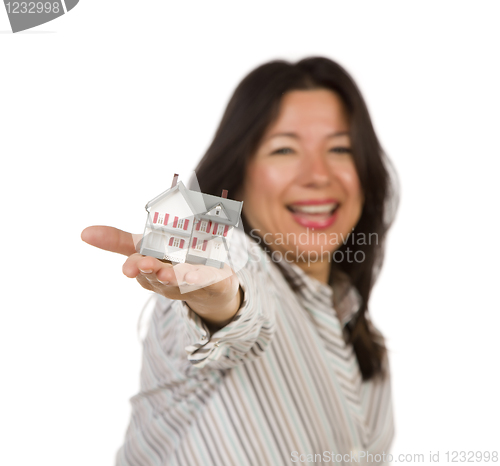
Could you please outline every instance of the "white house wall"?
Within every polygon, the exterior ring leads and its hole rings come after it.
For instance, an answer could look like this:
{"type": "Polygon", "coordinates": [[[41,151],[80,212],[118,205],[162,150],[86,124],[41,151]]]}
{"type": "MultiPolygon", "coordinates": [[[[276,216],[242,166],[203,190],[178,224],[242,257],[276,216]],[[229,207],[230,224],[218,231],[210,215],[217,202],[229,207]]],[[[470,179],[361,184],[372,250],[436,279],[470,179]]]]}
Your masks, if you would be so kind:
{"type": "Polygon", "coordinates": [[[191,209],[180,192],[177,191],[164,198],[149,207],[149,213],[148,226],[153,226],[151,231],[148,227],[146,232],[153,231],[152,243],[148,243],[148,247],[152,247],[161,252],[165,253],[165,259],[177,262],[184,262],[190,245],[190,234],[192,230],[194,218],[191,209]],[[171,237],[185,241],[182,249],[169,245],[171,237]],[[179,222],[188,220],[188,224],[187,228],[173,228],[175,217],[177,217],[179,222]],[[168,214],[168,222],[166,226],[164,220],[166,214],[168,214]],[[157,212],[158,213],[156,224],[154,220],[157,212]],[[160,241],[160,234],[162,239],[160,241]]]}
{"type": "Polygon", "coordinates": [[[176,191],[150,207],[151,220],[153,220],[155,212],[159,212],[162,217],[165,213],[169,214],[168,224],[172,225],[174,220],[174,216],[176,216],[180,219],[189,218],[191,223],[190,227],[192,226],[193,216],[191,209],[180,192],[181,191],[176,191]]]}
{"type": "Polygon", "coordinates": [[[210,249],[209,256],[210,258],[222,262],[226,262],[227,254],[224,243],[222,239],[215,238],[208,243],[210,249]]]}
{"type": "Polygon", "coordinates": [[[228,230],[228,231],[225,238],[226,238],[226,242],[229,244],[230,243],[234,228],[232,227],[231,226],[228,230]]]}
{"type": "Polygon", "coordinates": [[[199,257],[208,258],[210,249],[209,245],[212,235],[209,234],[196,229],[195,226],[192,234],[190,246],[189,253],[195,255],[199,257]],[[203,241],[207,241],[205,251],[202,249],[196,249],[196,247],[193,247],[193,242],[196,237],[196,246],[203,245],[203,241]]]}

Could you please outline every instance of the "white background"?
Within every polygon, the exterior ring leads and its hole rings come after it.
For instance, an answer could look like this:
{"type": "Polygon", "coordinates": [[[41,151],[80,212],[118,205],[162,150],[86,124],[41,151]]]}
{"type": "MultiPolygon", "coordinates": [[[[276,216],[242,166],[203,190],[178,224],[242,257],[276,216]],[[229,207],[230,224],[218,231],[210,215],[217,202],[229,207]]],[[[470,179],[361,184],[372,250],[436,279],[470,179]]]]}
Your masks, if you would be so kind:
{"type": "Polygon", "coordinates": [[[370,303],[373,319],[387,337],[391,358],[397,433],[392,454],[411,454],[441,451],[440,462],[445,463],[445,451],[499,451],[499,355],[498,240],[500,84],[498,2],[313,1],[309,2],[173,1],[84,0],[64,17],[25,33],[11,34],[6,12],[0,7],[0,126],[2,246],[0,348],[1,368],[0,465],[112,465],[129,420],[129,398],[138,391],[141,352],[136,323],[149,294],[121,273],[122,257],[89,247],[80,240],[80,230],[91,224],[105,224],[140,233],[145,220],[144,204],[169,186],[174,171],[185,181],[209,143],[229,97],[239,80],[254,67],[273,58],[297,59],[311,55],[325,55],[338,61],[352,73],[366,97],[380,140],[396,166],[401,182],[401,207],[389,240],[385,266],[370,303]]]}

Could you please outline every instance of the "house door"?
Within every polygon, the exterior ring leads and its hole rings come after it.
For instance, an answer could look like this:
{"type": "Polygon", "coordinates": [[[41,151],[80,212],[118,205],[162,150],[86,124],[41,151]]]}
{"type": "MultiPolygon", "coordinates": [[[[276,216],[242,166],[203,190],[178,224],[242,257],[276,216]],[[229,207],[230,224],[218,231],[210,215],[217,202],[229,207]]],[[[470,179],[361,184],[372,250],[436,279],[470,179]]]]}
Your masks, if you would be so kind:
{"type": "Polygon", "coordinates": [[[163,254],[165,251],[166,239],[163,233],[158,231],[154,231],[147,236],[149,243],[147,247],[152,249],[158,252],[163,254]]]}
{"type": "Polygon", "coordinates": [[[227,253],[224,245],[221,239],[213,239],[212,242],[212,246],[211,251],[210,258],[217,260],[221,262],[225,262],[226,261],[227,253]]]}

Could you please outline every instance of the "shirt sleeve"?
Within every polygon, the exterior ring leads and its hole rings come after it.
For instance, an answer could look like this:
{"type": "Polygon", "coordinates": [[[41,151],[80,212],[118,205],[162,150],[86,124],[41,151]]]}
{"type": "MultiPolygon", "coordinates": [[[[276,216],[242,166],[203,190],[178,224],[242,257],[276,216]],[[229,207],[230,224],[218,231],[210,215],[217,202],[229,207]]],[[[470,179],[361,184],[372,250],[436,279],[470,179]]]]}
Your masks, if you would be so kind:
{"type": "Polygon", "coordinates": [[[192,365],[201,368],[208,366],[212,369],[227,369],[260,356],[265,350],[272,339],[275,329],[275,315],[271,296],[265,290],[263,272],[246,267],[237,272],[238,277],[243,293],[242,305],[237,313],[228,324],[211,335],[204,321],[184,302],[179,301],[174,304],[175,309],[185,324],[186,332],[185,349],[188,359],[192,365]]]}
{"type": "Polygon", "coordinates": [[[170,300],[157,294],[155,307],[149,320],[148,330],[143,345],[140,392],[131,398],[132,412],[124,443],[117,453],[116,466],[150,466],[169,463],[182,439],[198,417],[208,393],[215,391],[223,379],[224,370],[258,357],[269,345],[275,330],[275,293],[269,283],[264,263],[265,257],[261,256],[256,260],[249,261],[237,273],[244,294],[241,307],[231,322],[211,336],[203,321],[181,301],[170,300]]]}

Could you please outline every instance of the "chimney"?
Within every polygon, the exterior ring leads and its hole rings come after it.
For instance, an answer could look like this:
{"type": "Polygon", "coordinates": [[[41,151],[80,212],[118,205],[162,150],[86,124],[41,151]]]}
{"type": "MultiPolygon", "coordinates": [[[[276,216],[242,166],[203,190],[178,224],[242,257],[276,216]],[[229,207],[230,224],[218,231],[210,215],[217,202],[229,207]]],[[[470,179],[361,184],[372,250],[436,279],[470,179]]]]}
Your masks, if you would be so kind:
{"type": "Polygon", "coordinates": [[[224,189],[223,188],[221,197],[225,199],[227,199],[228,191],[224,189]]]}
{"type": "Polygon", "coordinates": [[[174,174],[174,176],[172,182],[171,188],[172,188],[177,185],[178,177],[179,175],[178,174],[174,174]]]}

